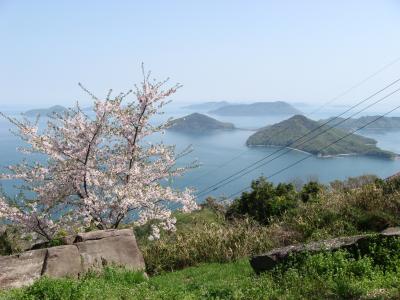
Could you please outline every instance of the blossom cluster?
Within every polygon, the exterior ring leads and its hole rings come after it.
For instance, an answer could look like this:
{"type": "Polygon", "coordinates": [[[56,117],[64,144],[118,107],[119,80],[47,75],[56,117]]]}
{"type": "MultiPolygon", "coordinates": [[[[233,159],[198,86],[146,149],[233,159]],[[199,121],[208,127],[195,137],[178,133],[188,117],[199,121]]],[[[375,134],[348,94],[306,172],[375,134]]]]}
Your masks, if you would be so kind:
{"type": "Polygon", "coordinates": [[[150,121],[153,116],[160,113],[170,95],[176,92],[180,85],[164,89],[166,81],[160,82],[149,79],[150,74],[144,74],[144,79],[134,90],[111,97],[112,91],[103,99],[99,99],[82,87],[94,100],[94,116],[90,116],[77,105],[64,113],[54,114],[48,121],[45,130],[39,130],[38,122],[33,123],[26,119],[22,120],[2,115],[16,126],[18,134],[29,146],[21,150],[27,153],[39,153],[45,155],[47,161],[30,164],[26,160],[17,165],[9,166],[7,174],[1,174],[0,178],[17,179],[24,181],[23,187],[31,197],[12,203],[0,198],[0,216],[30,232],[34,232],[46,239],[51,239],[59,230],[70,231],[82,227],[94,225],[99,229],[116,228],[122,223],[133,217],[139,225],[152,220],[158,220],[154,222],[152,239],[159,237],[159,226],[166,230],[174,230],[176,221],[171,214],[172,207],[188,212],[197,208],[192,189],[176,190],[162,182],[173,176],[182,176],[187,169],[196,166],[176,167],[177,155],[174,147],[162,144],[146,144],[143,139],[156,132],[163,131],[169,125],[168,121],[160,125],[153,125],[150,121]],[[135,101],[127,101],[132,96],[135,101]]]}

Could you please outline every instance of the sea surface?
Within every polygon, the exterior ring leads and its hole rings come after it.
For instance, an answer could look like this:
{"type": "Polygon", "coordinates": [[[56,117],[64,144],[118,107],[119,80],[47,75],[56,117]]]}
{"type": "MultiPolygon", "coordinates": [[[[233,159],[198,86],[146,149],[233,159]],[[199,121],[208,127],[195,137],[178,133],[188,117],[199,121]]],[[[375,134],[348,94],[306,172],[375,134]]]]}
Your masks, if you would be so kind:
{"type": "MultiPolygon", "coordinates": [[[[228,131],[219,131],[208,134],[198,135],[192,135],[168,131],[163,135],[157,134],[149,139],[154,142],[161,141],[167,144],[175,144],[178,152],[190,145],[194,150],[179,161],[179,165],[185,165],[193,161],[199,161],[200,167],[187,172],[185,176],[177,178],[170,182],[172,186],[181,188],[191,187],[202,193],[198,197],[198,201],[202,201],[208,195],[228,197],[249,186],[253,179],[263,176],[274,182],[306,182],[312,179],[327,183],[336,179],[344,179],[348,177],[369,174],[374,174],[384,178],[400,171],[400,160],[387,160],[369,157],[355,156],[324,158],[319,158],[306,153],[294,150],[256,170],[216,189],[206,190],[211,186],[257,161],[275,152],[278,148],[268,147],[260,147],[248,148],[245,144],[247,138],[258,128],[275,123],[288,117],[287,116],[265,117],[223,117],[210,115],[219,120],[234,123],[238,130],[228,131]],[[310,157],[302,162],[278,174],[275,173],[306,157],[310,157]]],[[[5,119],[0,118],[0,168],[18,162],[25,156],[15,150],[24,144],[9,131],[13,128],[5,119]]],[[[361,133],[377,140],[380,147],[400,154],[400,131],[384,133],[361,133]]],[[[183,116],[192,112],[176,107],[167,111],[162,118],[183,116]]],[[[7,194],[11,196],[16,195],[17,190],[12,186],[16,183],[4,180],[0,182],[7,194]]],[[[335,115],[333,111],[312,117],[317,120],[335,115]]],[[[263,161],[266,162],[272,159],[275,155],[263,161]]],[[[8,114],[13,115],[17,113],[9,111],[8,114]]]]}

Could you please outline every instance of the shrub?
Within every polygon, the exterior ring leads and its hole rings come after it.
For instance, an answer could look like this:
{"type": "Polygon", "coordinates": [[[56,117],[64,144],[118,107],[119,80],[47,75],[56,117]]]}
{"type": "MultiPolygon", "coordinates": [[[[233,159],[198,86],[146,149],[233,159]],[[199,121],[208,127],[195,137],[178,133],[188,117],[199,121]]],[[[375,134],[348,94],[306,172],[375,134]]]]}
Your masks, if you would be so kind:
{"type": "MultiPolygon", "coordinates": [[[[354,189],[338,189],[324,190],[319,193],[318,202],[313,201],[305,203],[301,203],[295,208],[283,215],[278,219],[274,223],[286,230],[297,232],[296,236],[300,237],[300,241],[314,240],[340,236],[356,234],[364,232],[376,232],[391,226],[396,226],[400,225],[400,204],[399,189],[393,189],[391,190],[380,184],[373,182],[354,189]]],[[[353,179],[353,184],[356,180],[357,179],[353,179]]]]}
{"type": "Polygon", "coordinates": [[[268,228],[261,226],[250,220],[244,219],[226,223],[198,223],[189,230],[179,230],[175,233],[171,234],[165,234],[160,240],[148,243],[142,240],[140,247],[143,252],[146,264],[147,272],[151,274],[180,269],[206,262],[221,262],[219,263],[234,261],[240,258],[265,251],[271,248],[272,242],[269,237],[269,233],[268,228]]]}
{"type": "Polygon", "coordinates": [[[304,202],[315,201],[317,200],[319,195],[325,188],[325,186],[321,184],[316,181],[311,181],[309,182],[303,186],[300,192],[300,199],[304,202]]]}
{"type": "Polygon", "coordinates": [[[234,201],[227,211],[227,217],[230,218],[240,216],[248,216],[255,219],[257,221],[262,224],[269,224],[271,217],[279,216],[289,209],[294,208],[297,204],[297,194],[293,184],[289,184],[281,183],[276,186],[262,178],[252,182],[251,187],[252,191],[243,193],[240,198],[235,199],[234,201]]]}

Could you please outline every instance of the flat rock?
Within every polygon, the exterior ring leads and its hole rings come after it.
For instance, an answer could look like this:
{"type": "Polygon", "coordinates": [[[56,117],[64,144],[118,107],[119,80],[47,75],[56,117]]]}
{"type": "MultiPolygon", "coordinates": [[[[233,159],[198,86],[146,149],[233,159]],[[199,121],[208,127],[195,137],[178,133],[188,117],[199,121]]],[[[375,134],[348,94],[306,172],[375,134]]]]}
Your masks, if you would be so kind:
{"type": "Polygon", "coordinates": [[[82,242],[92,240],[97,240],[110,237],[123,236],[134,236],[133,233],[132,229],[123,229],[119,230],[115,229],[111,229],[107,230],[102,230],[83,233],[77,234],[74,241],[75,243],[80,242],[82,242]]]}
{"type": "Polygon", "coordinates": [[[41,277],[42,272],[45,259],[47,253],[47,249],[40,249],[25,252],[20,254],[9,256],[0,256],[0,288],[16,288],[31,284],[36,280],[41,277]]]}
{"type": "Polygon", "coordinates": [[[110,265],[122,266],[128,269],[141,271],[145,269],[145,265],[143,257],[137,245],[134,235],[132,233],[131,235],[113,236],[97,240],[88,240],[84,242],[80,242],[75,244],[77,246],[82,259],[82,263],[83,271],[86,272],[91,269],[98,270],[105,266],[112,266],[110,265]]]}
{"type": "Polygon", "coordinates": [[[47,250],[47,254],[45,262],[43,269],[42,275],[46,275],[50,277],[60,278],[61,277],[78,277],[82,270],[80,254],[76,245],[65,245],[49,248],[47,250]]]}
{"type": "Polygon", "coordinates": [[[66,277],[77,277],[91,269],[96,270],[100,270],[105,266],[121,266],[131,270],[144,271],[145,267],[144,259],[137,245],[135,237],[131,229],[126,229],[122,230],[110,230],[90,232],[68,237],[67,241],[71,244],[60,246],[28,251],[21,254],[9,256],[0,256],[0,288],[15,288],[29,285],[44,275],[55,278],[66,277]],[[72,243],[73,240],[77,240],[81,242],[72,243]]]}
{"type": "Polygon", "coordinates": [[[381,232],[381,235],[386,236],[400,236],[400,227],[391,227],[386,229],[381,232]]]}
{"type": "Polygon", "coordinates": [[[250,260],[250,264],[257,274],[258,273],[270,270],[280,263],[284,262],[292,255],[306,252],[311,253],[317,253],[323,251],[335,251],[341,249],[349,249],[353,248],[366,249],[371,238],[376,236],[381,237],[400,237],[400,227],[395,227],[393,228],[389,228],[377,235],[368,234],[337,238],[305,244],[293,245],[285,247],[274,249],[264,254],[253,256],[250,260]]]}

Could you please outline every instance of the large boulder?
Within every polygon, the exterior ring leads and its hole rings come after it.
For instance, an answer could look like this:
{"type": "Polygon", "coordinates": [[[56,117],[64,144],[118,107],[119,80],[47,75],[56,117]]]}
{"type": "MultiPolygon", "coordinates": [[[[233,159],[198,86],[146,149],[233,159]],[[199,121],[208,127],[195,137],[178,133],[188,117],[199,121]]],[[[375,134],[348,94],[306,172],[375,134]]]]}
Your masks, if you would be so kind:
{"type": "Polygon", "coordinates": [[[44,263],[47,253],[47,249],[40,249],[38,250],[34,250],[15,255],[9,256],[0,256],[0,288],[17,288],[23,286],[28,285],[32,283],[36,280],[41,277],[44,263]]]}
{"type": "Polygon", "coordinates": [[[122,235],[120,236],[112,236],[101,239],[89,240],[75,244],[78,249],[82,259],[82,263],[83,271],[85,272],[91,269],[97,270],[105,266],[110,266],[114,265],[119,266],[123,266],[128,269],[135,270],[145,270],[145,265],[143,257],[138,247],[134,235],[122,235]]]}
{"type": "Polygon", "coordinates": [[[42,275],[44,275],[57,278],[69,276],[70,277],[78,277],[80,273],[82,273],[81,257],[77,247],[74,245],[67,245],[63,246],[48,248],[45,263],[44,261],[42,275]]]}
{"type": "Polygon", "coordinates": [[[25,286],[32,283],[43,275],[56,278],[65,277],[77,277],[89,270],[99,270],[103,267],[112,265],[124,267],[131,270],[144,271],[145,267],[144,259],[137,245],[135,237],[132,230],[128,229],[121,230],[111,230],[97,231],[80,234],[66,238],[67,245],[60,246],[44,249],[33,250],[16,255],[8,256],[0,256],[0,288],[11,288],[25,286]]]}
{"type": "Polygon", "coordinates": [[[346,237],[342,237],[305,244],[293,245],[285,247],[274,249],[266,253],[260,255],[254,256],[250,259],[250,263],[255,272],[259,273],[273,269],[277,265],[286,261],[290,256],[301,253],[317,253],[323,251],[335,251],[341,249],[366,249],[371,241],[373,241],[375,237],[400,237],[400,227],[389,228],[377,235],[375,234],[369,234],[346,237]]]}

